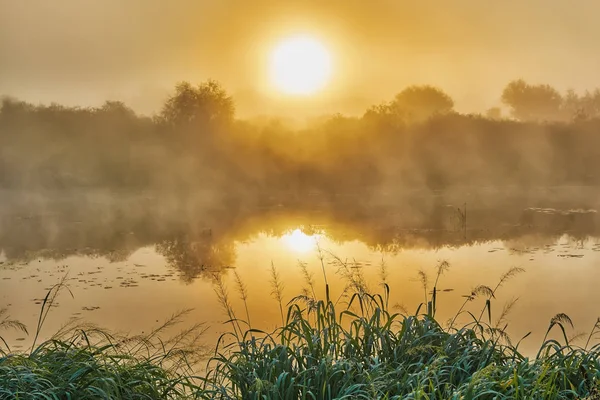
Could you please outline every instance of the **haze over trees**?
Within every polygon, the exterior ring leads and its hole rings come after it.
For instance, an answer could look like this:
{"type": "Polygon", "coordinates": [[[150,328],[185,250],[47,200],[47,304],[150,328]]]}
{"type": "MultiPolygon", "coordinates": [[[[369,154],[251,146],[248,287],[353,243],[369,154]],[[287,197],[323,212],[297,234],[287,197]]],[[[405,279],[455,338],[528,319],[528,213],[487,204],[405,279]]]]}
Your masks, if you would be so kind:
{"type": "Polygon", "coordinates": [[[185,127],[187,125],[201,124],[205,125],[210,124],[225,124],[230,123],[234,120],[235,108],[233,100],[219,84],[215,81],[210,80],[194,87],[189,82],[182,82],[176,85],[174,94],[168,98],[163,106],[159,115],[159,120],[177,128],[185,127]]]}
{"type": "Polygon", "coordinates": [[[516,80],[509,83],[505,88],[501,96],[502,101],[510,110],[512,117],[521,121],[534,121],[538,122],[549,121],[568,121],[574,119],[600,118],[600,90],[587,91],[582,95],[578,95],[574,90],[569,90],[563,95],[550,85],[544,84],[529,84],[522,80],[516,80]]]}
{"type": "Polygon", "coordinates": [[[422,86],[410,86],[397,94],[392,102],[392,107],[404,115],[406,119],[413,122],[426,120],[432,116],[448,114],[453,111],[454,103],[451,97],[440,89],[429,85],[422,86]]]}
{"type": "Polygon", "coordinates": [[[257,124],[235,118],[235,101],[217,82],[209,81],[199,85],[179,84],[158,115],[151,118],[140,116],[121,102],[107,102],[98,108],[80,108],[57,105],[34,105],[8,98],[3,99],[0,111],[0,184],[2,188],[60,190],[95,188],[115,190],[165,190],[170,193],[204,190],[219,198],[236,203],[250,199],[275,199],[293,201],[309,192],[329,197],[342,193],[356,193],[367,188],[387,192],[410,188],[442,189],[455,186],[556,185],[600,185],[600,120],[600,90],[580,94],[570,91],[563,95],[548,85],[534,85],[521,81],[510,82],[502,94],[502,100],[510,109],[512,118],[503,118],[499,108],[484,116],[460,114],[454,111],[452,98],[440,89],[429,86],[410,86],[386,103],[371,107],[360,118],[335,115],[321,119],[302,129],[292,129],[276,122],[257,124]]]}

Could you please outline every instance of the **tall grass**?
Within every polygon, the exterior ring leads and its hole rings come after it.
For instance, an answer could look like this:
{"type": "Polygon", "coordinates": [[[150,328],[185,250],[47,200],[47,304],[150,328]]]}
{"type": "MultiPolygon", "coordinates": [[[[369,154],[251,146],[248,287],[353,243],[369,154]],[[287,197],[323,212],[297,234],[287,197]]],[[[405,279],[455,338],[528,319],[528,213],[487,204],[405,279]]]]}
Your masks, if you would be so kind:
{"type": "MultiPolygon", "coordinates": [[[[584,347],[575,346],[566,333],[572,322],[566,314],[557,314],[550,322],[546,335],[535,358],[528,358],[519,351],[520,340],[514,345],[506,332],[506,320],[517,299],[507,302],[495,321],[492,313],[498,292],[505,283],[524,270],[512,268],[502,275],[495,287],[479,286],[465,296],[465,301],[451,320],[444,326],[436,319],[439,280],[450,267],[444,261],[437,266],[434,280],[430,280],[425,270],[418,273],[424,292],[424,301],[413,315],[392,312],[388,305],[390,288],[384,263],[380,267],[382,293],[371,294],[362,276],[360,264],[346,262],[334,257],[331,263],[346,281],[344,302],[331,300],[322,253],[320,255],[326,289],[324,298],[317,298],[313,276],[304,264],[299,265],[306,285],[301,294],[289,301],[284,324],[272,334],[251,329],[236,337],[235,343],[218,348],[209,363],[209,371],[201,396],[224,399],[332,399],[337,398],[392,399],[576,399],[597,396],[600,376],[600,345],[596,344],[600,326],[600,318],[594,326],[584,347]],[[559,339],[549,338],[556,328],[561,334],[559,339]],[[476,312],[470,310],[477,303],[482,308],[476,312]]],[[[272,265],[271,276],[278,276],[272,265]]],[[[274,296],[281,305],[281,296],[274,296]]]]}
{"type": "MultiPolygon", "coordinates": [[[[419,275],[425,297],[415,313],[399,312],[389,306],[390,290],[385,263],[380,264],[380,293],[370,291],[360,264],[332,256],[329,261],[319,249],[325,289],[322,297],[317,290],[314,277],[305,264],[299,264],[305,287],[298,296],[286,300],[282,281],[275,265],[270,268],[272,295],[284,321],[273,333],[250,327],[249,294],[240,276],[236,274],[234,282],[248,322],[238,318],[225,283],[219,276],[214,280],[215,292],[228,318],[229,330],[219,341],[201,378],[194,375],[193,365],[198,361],[201,326],[196,326],[167,341],[159,340],[166,329],[180,320],[183,314],[178,314],[144,337],[117,338],[91,326],[72,324],[53,337],[24,354],[5,353],[0,359],[0,399],[188,399],[565,399],[598,398],[600,371],[600,319],[594,324],[582,348],[568,334],[573,324],[568,316],[560,313],[552,318],[536,356],[530,359],[519,351],[520,340],[514,344],[506,332],[508,316],[517,299],[509,300],[494,319],[498,293],[505,283],[523,271],[514,267],[501,276],[494,287],[477,286],[468,294],[452,319],[442,325],[436,315],[439,304],[439,283],[450,266],[445,261],[437,265],[433,280],[424,269],[419,275]],[[326,275],[332,269],[346,281],[345,288],[335,297],[330,291],[326,275]]],[[[9,322],[4,327],[22,329],[20,325],[9,322]]]]}
{"type": "MultiPolygon", "coordinates": [[[[27,334],[28,332],[27,328],[24,324],[17,320],[11,318],[11,317],[8,313],[8,308],[0,308],[0,332],[4,330],[11,329],[15,330],[20,331],[27,334]]],[[[0,335],[0,356],[4,356],[10,353],[11,349],[9,345],[5,339],[0,335]]]]}
{"type": "MultiPolygon", "coordinates": [[[[26,352],[12,352],[5,340],[0,338],[6,349],[0,349],[0,399],[38,400],[79,399],[179,399],[195,396],[201,378],[194,376],[194,368],[204,356],[206,350],[200,339],[205,329],[202,324],[196,324],[170,337],[166,336],[168,330],[183,320],[189,310],[176,313],[146,335],[128,336],[112,334],[93,325],[77,319],[70,320],[49,339],[37,344],[43,325],[60,293],[68,289],[65,278],[49,290],[42,304],[31,348],[26,352]]],[[[7,328],[17,329],[27,333],[26,327],[19,322],[8,318],[6,311],[1,311],[0,329],[7,328]]]]}

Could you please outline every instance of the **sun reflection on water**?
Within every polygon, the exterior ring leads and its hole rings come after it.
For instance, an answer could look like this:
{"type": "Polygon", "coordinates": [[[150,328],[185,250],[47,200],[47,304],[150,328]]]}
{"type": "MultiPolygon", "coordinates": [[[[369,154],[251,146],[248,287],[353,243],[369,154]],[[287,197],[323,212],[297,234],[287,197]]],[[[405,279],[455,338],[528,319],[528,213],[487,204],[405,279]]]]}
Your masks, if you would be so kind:
{"type": "Polygon", "coordinates": [[[301,229],[297,228],[283,235],[280,240],[291,250],[300,253],[307,253],[316,249],[317,241],[323,236],[317,233],[309,235],[301,231],[301,229]]]}

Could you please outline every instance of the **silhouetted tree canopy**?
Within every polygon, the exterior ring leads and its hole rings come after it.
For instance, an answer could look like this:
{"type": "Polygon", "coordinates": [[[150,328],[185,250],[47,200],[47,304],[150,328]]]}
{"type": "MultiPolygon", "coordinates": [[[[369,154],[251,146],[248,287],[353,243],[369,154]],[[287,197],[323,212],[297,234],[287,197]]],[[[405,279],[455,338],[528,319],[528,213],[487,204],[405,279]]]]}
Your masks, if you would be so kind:
{"type": "Polygon", "coordinates": [[[593,92],[586,91],[584,95],[579,96],[572,90],[568,91],[565,100],[564,108],[567,110],[568,116],[572,119],[578,120],[594,118],[600,118],[600,90],[596,88],[593,92]]]}
{"type": "Polygon", "coordinates": [[[391,106],[406,117],[410,121],[421,121],[429,118],[434,115],[446,114],[453,111],[454,102],[450,96],[440,89],[429,85],[418,86],[414,85],[408,87],[395,96],[391,106]]]}
{"type": "Polygon", "coordinates": [[[218,82],[210,80],[195,87],[187,82],[180,83],[176,86],[174,95],[168,98],[161,111],[160,116],[167,123],[175,126],[190,125],[199,126],[209,124],[218,124],[229,123],[233,120],[235,112],[235,108],[233,100],[226,92],[218,82]]]}
{"type": "Polygon", "coordinates": [[[34,111],[35,107],[31,104],[7,96],[3,96],[0,105],[0,116],[5,120],[9,120],[13,118],[16,118],[20,115],[26,115],[26,113],[34,111]]]}
{"type": "Polygon", "coordinates": [[[99,110],[103,113],[114,116],[118,118],[127,119],[132,119],[136,118],[135,112],[130,108],[120,101],[106,101],[99,110]]]}
{"type": "Polygon", "coordinates": [[[504,104],[510,107],[512,116],[517,119],[523,121],[553,121],[562,119],[561,109],[563,100],[559,92],[548,84],[531,85],[522,80],[517,80],[509,83],[503,91],[501,99],[504,104]]]}
{"type": "Polygon", "coordinates": [[[184,199],[197,190],[203,193],[202,198],[215,199],[233,209],[249,207],[248,203],[299,202],[306,193],[332,198],[344,194],[381,190],[390,186],[444,188],[460,185],[517,185],[600,184],[600,121],[596,121],[600,107],[600,92],[568,93],[563,97],[547,85],[533,86],[514,81],[505,92],[506,98],[516,101],[516,114],[526,119],[540,119],[552,111],[554,120],[568,121],[564,124],[541,124],[469,115],[452,112],[452,100],[440,90],[432,87],[409,87],[392,101],[370,108],[360,119],[338,115],[312,122],[302,129],[294,129],[282,123],[257,123],[235,120],[233,101],[218,83],[210,81],[197,86],[182,82],[155,119],[139,116],[121,102],[108,102],[98,107],[70,107],[58,105],[34,105],[12,99],[3,99],[0,111],[0,188],[69,190],[82,188],[148,191],[159,190],[184,199]],[[571,111],[581,109],[587,114],[585,120],[575,120],[571,111]],[[542,99],[529,108],[528,98],[542,99]]]}
{"type": "Polygon", "coordinates": [[[372,129],[376,129],[382,131],[396,130],[404,125],[406,121],[406,115],[391,103],[382,103],[382,104],[369,107],[363,116],[363,121],[366,122],[368,127],[372,129]]]}

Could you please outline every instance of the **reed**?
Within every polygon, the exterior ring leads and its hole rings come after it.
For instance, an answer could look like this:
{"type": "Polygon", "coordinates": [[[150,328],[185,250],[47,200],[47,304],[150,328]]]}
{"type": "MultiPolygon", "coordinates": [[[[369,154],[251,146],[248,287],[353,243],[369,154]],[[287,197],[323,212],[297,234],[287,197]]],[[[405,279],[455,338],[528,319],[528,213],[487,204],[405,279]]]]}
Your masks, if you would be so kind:
{"type": "MultiPolygon", "coordinates": [[[[324,296],[318,296],[314,279],[304,263],[299,265],[305,284],[304,292],[284,305],[283,282],[274,264],[270,269],[273,298],[277,301],[283,323],[271,333],[250,327],[249,294],[240,276],[234,273],[235,288],[242,301],[248,322],[237,318],[225,281],[219,277],[214,279],[215,292],[228,319],[230,342],[220,339],[208,360],[205,373],[199,378],[194,371],[204,353],[201,341],[204,326],[196,325],[167,340],[161,339],[188,311],[176,314],[145,336],[119,337],[78,321],[71,321],[52,338],[34,346],[26,353],[5,352],[0,357],[0,399],[351,399],[597,399],[600,375],[600,318],[594,325],[582,347],[570,334],[574,322],[562,312],[552,318],[536,356],[529,359],[518,350],[523,338],[514,345],[506,332],[508,315],[517,302],[514,298],[503,306],[496,319],[492,318],[499,291],[505,283],[523,271],[513,268],[502,275],[495,287],[477,286],[468,294],[453,318],[444,325],[435,318],[440,304],[438,285],[450,266],[445,261],[437,265],[434,279],[430,279],[426,271],[419,272],[425,298],[415,313],[400,313],[389,307],[390,289],[384,262],[380,267],[381,293],[369,291],[359,264],[334,257],[327,262],[321,252],[323,279],[327,279],[327,265],[337,266],[337,273],[348,282],[337,300],[332,300],[327,282],[324,296]]],[[[0,312],[0,328],[25,329],[4,312],[0,312]]],[[[51,292],[40,313],[43,321],[56,296],[51,292]]]]}
{"type": "MultiPolygon", "coordinates": [[[[201,341],[205,328],[203,324],[196,324],[169,338],[167,331],[181,322],[187,314],[187,310],[174,314],[163,323],[146,335],[128,336],[114,334],[77,319],[70,320],[49,339],[37,344],[43,325],[60,293],[67,290],[66,277],[49,291],[42,305],[31,348],[26,352],[11,352],[9,347],[6,352],[0,352],[0,399],[38,400],[77,399],[179,399],[196,397],[202,379],[195,376],[194,371],[200,360],[205,359],[206,349],[201,341]]],[[[25,327],[17,321],[10,320],[3,311],[4,318],[0,323],[0,328],[10,328],[26,331],[25,327]]]]}
{"type": "MultiPolygon", "coordinates": [[[[573,323],[566,314],[557,314],[551,321],[537,356],[531,360],[517,350],[522,339],[513,345],[506,331],[507,319],[517,300],[513,298],[503,306],[496,320],[492,320],[492,312],[499,291],[507,281],[522,273],[522,269],[512,268],[502,275],[495,287],[478,286],[465,297],[465,302],[445,327],[436,320],[438,284],[450,266],[446,261],[438,264],[433,281],[424,270],[419,272],[419,279],[424,289],[425,300],[414,315],[395,313],[388,308],[389,290],[384,263],[380,267],[382,293],[370,293],[361,273],[361,265],[332,257],[331,264],[336,265],[338,274],[346,280],[347,302],[342,306],[340,302],[330,300],[328,288],[324,298],[318,298],[314,286],[314,280],[304,263],[300,268],[306,284],[303,293],[289,302],[284,324],[272,333],[251,330],[238,337],[236,345],[218,349],[211,361],[209,379],[204,381],[202,396],[225,399],[340,399],[565,399],[596,398],[600,373],[600,345],[596,345],[600,322],[595,324],[584,347],[577,346],[567,334],[573,323]],[[554,329],[561,331],[560,339],[550,338],[554,329]],[[476,312],[470,310],[480,302],[482,307],[476,312]],[[468,322],[457,327],[465,315],[468,322]]],[[[324,258],[320,252],[321,267],[327,280],[324,258]]],[[[277,276],[272,265],[272,276],[277,276]]]]}

